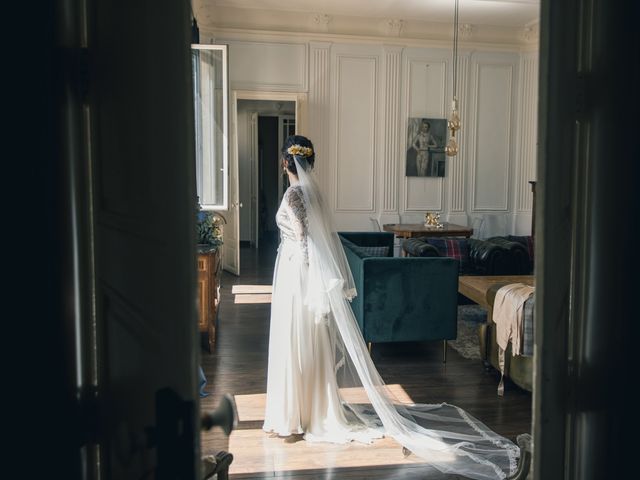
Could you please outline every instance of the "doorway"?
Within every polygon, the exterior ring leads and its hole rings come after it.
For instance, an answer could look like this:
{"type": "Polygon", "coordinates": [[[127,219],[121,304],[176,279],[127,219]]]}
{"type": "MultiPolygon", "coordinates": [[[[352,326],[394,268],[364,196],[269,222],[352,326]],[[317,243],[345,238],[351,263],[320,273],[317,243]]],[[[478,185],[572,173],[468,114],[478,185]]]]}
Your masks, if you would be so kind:
{"type": "Polygon", "coordinates": [[[286,177],[280,166],[280,147],[287,136],[295,133],[296,125],[296,101],[257,100],[239,99],[237,105],[239,192],[240,204],[244,207],[240,208],[240,247],[274,248],[278,240],[278,233],[275,216],[283,194],[288,186],[286,177]]]}
{"type": "Polygon", "coordinates": [[[225,245],[230,246],[223,251],[223,268],[235,275],[240,275],[240,247],[260,247],[262,243],[259,238],[261,229],[267,234],[265,239],[274,238],[275,224],[268,221],[275,218],[277,206],[286,186],[286,181],[278,176],[279,164],[273,167],[273,145],[276,149],[275,159],[279,158],[279,149],[286,135],[294,133],[304,135],[306,126],[307,94],[303,93],[234,90],[231,94],[230,123],[230,158],[229,209],[227,213],[227,224],[225,228],[225,245]],[[270,133],[263,134],[267,144],[261,147],[267,151],[266,164],[260,172],[259,117],[277,117],[278,126],[275,133],[269,119],[262,123],[266,131],[270,129],[270,133]],[[262,173],[269,187],[264,193],[267,210],[261,215],[259,178],[262,173]],[[275,206],[272,192],[274,178],[277,183],[275,206]]]}

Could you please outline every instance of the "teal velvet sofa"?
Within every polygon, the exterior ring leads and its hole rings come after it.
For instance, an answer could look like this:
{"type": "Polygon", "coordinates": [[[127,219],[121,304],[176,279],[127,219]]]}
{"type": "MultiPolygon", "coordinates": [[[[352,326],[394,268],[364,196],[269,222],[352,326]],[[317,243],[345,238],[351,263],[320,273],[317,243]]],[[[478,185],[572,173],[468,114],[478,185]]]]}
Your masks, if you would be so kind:
{"type": "Polygon", "coordinates": [[[371,343],[443,340],[443,360],[446,361],[446,341],[455,339],[457,335],[457,318],[458,260],[446,257],[426,258],[393,257],[393,234],[380,232],[338,232],[353,275],[358,295],[353,300],[351,305],[359,326],[371,350],[371,343]]]}

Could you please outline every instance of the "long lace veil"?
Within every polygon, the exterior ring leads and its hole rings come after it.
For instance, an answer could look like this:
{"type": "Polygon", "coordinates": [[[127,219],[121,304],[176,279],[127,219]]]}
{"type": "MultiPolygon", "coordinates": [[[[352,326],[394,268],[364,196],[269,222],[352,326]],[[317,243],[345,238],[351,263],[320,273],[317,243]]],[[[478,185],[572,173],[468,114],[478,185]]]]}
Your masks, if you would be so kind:
{"type": "Polygon", "coordinates": [[[304,303],[312,311],[317,322],[327,321],[334,347],[336,376],[344,406],[356,423],[366,428],[380,430],[442,472],[460,475],[479,480],[505,478],[516,471],[519,448],[509,440],[497,434],[462,409],[446,403],[432,404],[403,404],[384,383],[371,359],[349,302],[356,294],[353,278],[341,243],[332,223],[331,216],[323,201],[306,159],[300,155],[294,157],[308,222],[308,237],[309,269],[304,303]]]}

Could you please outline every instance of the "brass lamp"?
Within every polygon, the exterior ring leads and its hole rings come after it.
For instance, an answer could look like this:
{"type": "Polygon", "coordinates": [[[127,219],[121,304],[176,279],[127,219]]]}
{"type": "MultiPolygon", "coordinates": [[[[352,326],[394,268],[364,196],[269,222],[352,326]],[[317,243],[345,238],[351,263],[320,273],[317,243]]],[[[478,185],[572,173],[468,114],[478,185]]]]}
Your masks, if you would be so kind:
{"type": "Polygon", "coordinates": [[[455,137],[456,133],[461,127],[461,123],[458,109],[456,92],[457,76],[457,62],[458,34],[459,28],[458,24],[459,14],[459,0],[455,0],[454,19],[454,38],[452,60],[452,84],[453,98],[451,106],[451,113],[447,123],[448,128],[450,132],[450,137],[445,147],[445,152],[447,156],[455,156],[458,152],[458,145],[455,137]]]}

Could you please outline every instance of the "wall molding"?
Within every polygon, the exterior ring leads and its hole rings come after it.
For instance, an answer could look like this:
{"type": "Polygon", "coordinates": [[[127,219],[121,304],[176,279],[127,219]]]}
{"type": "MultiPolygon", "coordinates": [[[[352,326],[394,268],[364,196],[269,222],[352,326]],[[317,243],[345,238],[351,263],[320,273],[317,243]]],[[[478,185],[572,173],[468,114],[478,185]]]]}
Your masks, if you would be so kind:
{"type": "Polygon", "coordinates": [[[520,57],[520,79],[518,91],[519,106],[518,141],[516,160],[517,181],[515,183],[515,211],[520,212],[531,212],[533,198],[529,181],[536,180],[537,140],[537,111],[538,89],[538,54],[527,54],[520,57]]]}
{"type": "MultiPolygon", "coordinates": [[[[343,52],[338,52],[334,54],[335,70],[335,97],[332,118],[334,122],[334,155],[333,184],[335,188],[333,193],[334,203],[334,211],[343,213],[354,212],[375,212],[376,194],[376,169],[378,151],[377,144],[378,133],[379,63],[379,55],[369,53],[343,52]],[[345,184],[347,178],[341,174],[340,169],[354,158],[346,158],[341,153],[356,146],[351,143],[342,146],[342,136],[347,129],[343,127],[343,119],[338,115],[343,101],[354,106],[354,102],[343,97],[343,93],[340,87],[345,66],[349,62],[358,62],[367,63],[371,66],[369,72],[371,90],[369,100],[369,104],[372,110],[369,126],[370,151],[364,152],[360,150],[362,145],[358,146],[358,155],[353,157],[370,158],[371,176],[368,182],[370,193],[364,205],[360,207],[345,205],[341,202],[341,189],[345,186],[349,189],[354,183],[345,184]]],[[[356,180],[351,177],[350,182],[356,180]]]]}
{"type": "Polygon", "coordinates": [[[270,42],[227,39],[221,41],[229,45],[230,85],[230,90],[258,90],[292,92],[308,92],[308,44],[304,42],[270,42]],[[233,76],[243,74],[235,70],[252,71],[256,69],[260,70],[263,77],[259,82],[254,80],[255,75],[245,74],[252,80],[239,80],[233,76]],[[278,57],[290,60],[283,63],[282,68],[273,69],[270,64],[259,65],[265,59],[278,57]],[[241,67],[237,65],[239,54],[243,50],[251,50],[253,55],[248,55],[241,67]],[[264,80],[265,72],[269,72],[273,80],[264,80]],[[298,62],[293,61],[297,56],[298,62]]]}
{"type": "MultiPolygon", "coordinates": [[[[242,32],[246,34],[250,32],[266,34],[276,32],[285,32],[291,35],[313,35],[334,41],[348,37],[355,37],[360,41],[367,39],[401,38],[405,41],[414,43],[427,41],[451,44],[451,23],[399,18],[385,19],[363,15],[354,16],[281,10],[251,9],[229,6],[204,5],[198,11],[197,16],[201,31],[214,32],[242,32]]],[[[534,21],[526,25],[507,26],[491,25],[473,25],[473,35],[469,37],[469,44],[482,47],[495,46],[514,48],[525,46],[538,41],[539,33],[534,21]]]]}
{"type": "Polygon", "coordinates": [[[402,204],[401,213],[405,215],[426,210],[435,211],[443,211],[445,207],[445,178],[431,177],[407,177],[405,173],[406,165],[407,135],[408,119],[415,117],[427,117],[446,118],[446,107],[449,90],[448,84],[450,56],[448,51],[439,49],[423,52],[407,51],[404,61],[404,104],[401,134],[403,139],[401,143],[403,151],[403,156],[400,162],[402,179],[402,204]],[[414,113],[415,109],[415,100],[412,96],[412,74],[414,68],[429,68],[436,65],[442,68],[441,79],[441,87],[440,98],[437,108],[427,107],[414,113]],[[421,203],[412,202],[409,194],[417,189],[423,189],[425,202],[421,203]]]}
{"type": "Polygon", "coordinates": [[[500,61],[489,59],[478,59],[474,62],[473,71],[473,84],[471,90],[471,103],[474,114],[470,142],[470,151],[472,158],[470,165],[470,178],[471,182],[470,195],[470,211],[475,212],[509,212],[510,177],[511,167],[510,162],[512,146],[512,135],[511,128],[513,112],[512,102],[514,79],[514,64],[510,62],[500,61]],[[506,110],[508,118],[505,123],[506,127],[505,136],[507,140],[504,145],[504,158],[505,162],[503,166],[505,172],[503,184],[503,190],[500,204],[492,205],[478,205],[478,173],[480,169],[479,164],[479,144],[480,104],[481,74],[483,69],[502,69],[507,72],[508,90],[506,110]]]}
{"type": "MultiPolygon", "coordinates": [[[[468,143],[467,141],[470,122],[467,116],[470,109],[467,108],[468,96],[470,54],[458,56],[457,67],[458,72],[457,74],[456,91],[458,99],[458,108],[462,124],[461,128],[457,133],[457,140],[459,149],[458,154],[454,157],[448,157],[445,174],[448,179],[449,194],[448,209],[448,214],[466,212],[466,192],[467,188],[466,175],[467,166],[470,156],[468,152],[468,143]]],[[[450,92],[448,98],[454,97],[450,92]]]]}
{"type": "Polygon", "coordinates": [[[386,213],[397,212],[398,208],[398,175],[401,147],[403,135],[401,131],[400,110],[400,97],[402,74],[402,47],[396,46],[386,46],[383,48],[384,54],[384,97],[383,102],[384,114],[382,120],[384,126],[383,131],[383,151],[381,172],[383,172],[381,190],[383,195],[382,204],[382,211],[386,213]]]}
{"type": "Polygon", "coordinates": [[[310,53],[309,72],[309,123],[310,135],[313,140],[317,155],[318,161],[315,168],[319,184],[326,190],[328,186],[329,172],[328,164],[330,156],[329,152],[330,96],[330,54],[331,44],[326,42],[312,42],[309,46],[310,53]]]}

